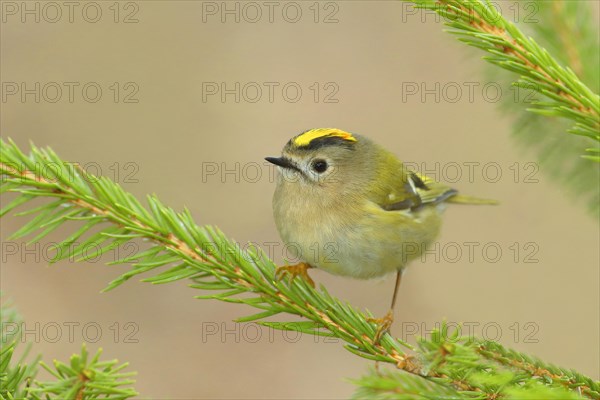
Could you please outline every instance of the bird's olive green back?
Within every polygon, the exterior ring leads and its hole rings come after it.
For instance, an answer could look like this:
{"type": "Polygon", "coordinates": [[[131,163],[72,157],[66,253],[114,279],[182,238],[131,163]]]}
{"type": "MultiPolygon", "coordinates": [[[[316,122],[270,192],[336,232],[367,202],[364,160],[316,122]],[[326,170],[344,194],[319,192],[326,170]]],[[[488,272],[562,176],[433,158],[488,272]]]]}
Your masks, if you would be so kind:
{"type": "Polygon", "coordinates": [[[345,187],[349,189],[337,194],[349,193],[358,194],[388,210],[416,209],[422,206],[437,204],[444,201],[469,204],[493,204],[493,201],[457,195],[457,191],[424,175],[409,169],[393,154],[366,137],[333,128],[320,128],[306,131],[290,139],[284,149],[284,153],[313,157],[324,153],[337,161],[339,170],[335,177],[345,187]]]}

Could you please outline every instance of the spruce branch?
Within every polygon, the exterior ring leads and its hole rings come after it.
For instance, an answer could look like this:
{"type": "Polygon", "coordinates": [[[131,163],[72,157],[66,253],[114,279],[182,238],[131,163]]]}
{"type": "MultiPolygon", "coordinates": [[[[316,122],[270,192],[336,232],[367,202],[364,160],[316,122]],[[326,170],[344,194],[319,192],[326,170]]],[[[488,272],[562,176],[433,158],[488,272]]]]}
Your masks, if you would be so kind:
{"type": "Polygon", "coordinates": [[[375,370],[353,383],[360,385],[354,398],[399,399],[445,399],[449,400],[462,399],[512,399],[516,400],[529,399],[561,400],[565,399],[600,398],[600,385],[575,371],[562,369],[515,351],[505,348],[498,343],[469,337],[459,337],[457,330],[450,332],[447,325],[443,324],[440,329],[433,331],[431,340],[421,339],[419,345],[424,370],[435,370],[439,377],[428,380],[414,375],[401,374],[397,372],[375,370]]]}
{"type": "Polygon", "coordinates": [[[594,18],[595,14],[592,2],[584,1],[554,1],[534,0],[532,4],[536,11],[536,16],[541,23],[523,24],[522,29],[530,32],[537,37],[541,45],[554,55],[560,62],[571,67],[578,77],[596,93],[600,90],[600,77],[597,70],[600,66],[599,31],[598,21],[594,18]]]}
{"type": "Polygon", "coordinates": [[[116,366],[117,361],[100,361],[101,348],[90,361],[87,350],[84,343],[80,355],[76,354],[71,357],[69,365],[54,359],[55,371],[40,360],[41,356],[37,357],[28,363],[24,363],[32,344],[28,342],[26,350],[18,360],[14,360],[14,353],[18,344],[24,341],[21,335],[21,325],[23,321],[13,306],[8,302],[4,302],[0,308],[1,315],[2,339],[0,350],[0,400],[28,399],[37,400],[47,399],[84,400],[124,400],[137,395],[135,390],[123,386],[131,385],[134,381],[129,378],[136,373],[124,373],[120,371],[127,367],[127,363],[116,366]],[[40,365],[56,378],[52,381],[41,381],[35,380],[40,365]]]}
{"type": "MultiPolygon", "coordinates": [[[[2,332],[1,336],[0,351],[0,400],[8,400],[25,398],[28,387],[31,381],[36,375],[39,356],[26,365],[25,361],[31,347],[28,345],[23,355],[15,362],[14,357],[15,350],[20,340],[21,334],[20,326],[22,319],[10,302],[4,300],[0,307],[0,323],[2,332]]],[[[0,292],[3,300],[5,299],[0,292]]]]}
{"type": "Polygon", "coordinates": [[[450,388],[430,381],[421,377],[415,375],[405,374],[398,371],[388,370],[383,371],[371,370],[368,374],[358,379],[351,381],[359,387],[354,394],[353,399],[379,399],[383,400],[388,399],[423,400],[454,400],[473,399],[450,388]]]}
{"type": "Polygon", "coordinates": [[[33,399],[39,400],[52,397],[56,399],[90,400],[100,399],[107,400],[124,400],[137,395],[136,391],[130,388],[121,388],[135,383],[131,378],[136,372],[120,372],[129,365],[125,363],[118,365],[118,360],[102,361],[98,360],[103,350],[99,349],[91,359],[84,343],[80,354],[76,354],[71,357],[69,364],[54,360],[54,369],[43,362],[39,364],[57,380],[44,382],[36,381],[36,387],[28,390],[33,399]]]}
{"type": "Polygon", "coordinates": [[[13,357],[17,342],[12,341],[10,342],[3,342],[0,351],[0,400],[24,398],[25,388],[30,375],[33,373],[32,369],[32,365],[28,365],[21,363],[17,363],[17,365],[13,365],[13,357]]]}
{"type": "MultiPolygon", "coordinates": [[[[534,150],[541,171],[551,178],[552,182],[559,184],[569,191],[574,202],[583,203],[594,216],[600,215],[600,193],[598,186],[600,179],[600,167],[587,161],[600,159],[600,146],[586,148],[588,154],[580,157],[581,149],[589,146],[589,138],[563,134],[569,127],[569,120],[527,112],[523,106],[534,100],[539,102],[542,97],[538,92],[515,92],[515,97],[504,96],[500,105],[503,113],[513,120],[512,136],[525,148],[534,150]]],[[[593,3],[586,1],[553,1],[535,0],[528,3],[534,10],[538,23],[521,24],[520,28],[527,34],[536,37],[540,44],[558,59],[562,64],[570,65],[585,84],[598,94],[600,87],[600,28],[594,18],[593,3]]],[[[490,64],[486,71],[491,80],[501,83],[503,88],[509,88],[514,77],[512,72],[498,68],[490,64]]]]}
{"type": "MultiPolygon", "coordinates": [[[[571,68],[562,66],[551,54],[531,38],[526,36],[521,30],[502,16],[489,0],[411,0],[417,7],[435,12],[444,18],[446,25],[450,27],[449,33],[459,35],[459,40],[471,46],[479,48],[490,55],[483,58],[495,65],[519,75],[519,79],[512,84],[517,87],[535,92],[544,97],[532,103],[528,111],[542,115],[560,117],[571,121],[572,125],[567,132],[592,139],[596,146],[586,150],[586,158],[600,162],[596,149],[600,140],[600,96],[583,83],[571,68]]],[[[571,57],[578,57],[575,52],[571,50],[571,57]]]]}
{"type": "MultiPolygon", "coordinates": [[[[164,205],[154,196],[148,196],[148,208],[108,178],[89,175],[74,164],[63,162],[51,149],[40,149],[32,145],[30,155],[25,155],[14,142],[0,140],[0,193],[5,196],[11,193],[17,196],[0,211],[0,217],[36,198],[48,198],[50,202],[26,210],[16,215],[30,214],[34,217],[14,233],[13,238],[36,235],[31,241],[38,241],[63,224],[75,222],[80,225],[70,236],[55,246],[54,262],[68,257],[83,260],[93,258],[113,248],[138,239],[148,240],[150,248],[110,264],[131,264],[131,269],[110,283],[105,290],[111,290],[133,277],[145,273],[154,273],[142,281],[158,284],[190,279],[192,288],[213,293],[195,296],[248,305],[260,311],[237,320],[241,322],[252,321],[277,329],[293,330],[308,334],[330,336],[342,339],[347,350],[361,357],[393,365],[401,370],[402,377],[395,387],[395,391],[407,391],[420,385],[428,389],[432,396],[444,392],[470,399],[496,399],[511,398],[511,390],[537,394],[542,389],[553,395],[567,391],[573,399],[600,399],[600,383],[576,373],[569,374],[555,370],[515,352],[489,348],[484,352],[480,343],[467,338],[460,338],[445,327],[433,334],[431,340],[422,340],[417,348],[387,334],[378,343],[374,339],[378,327],[367,319],[371,314],[362,312],[330,295],[322,285],[318,290],[298,279],[287,282],[274,279],[275,265],[258,247],[244,251],[216,228],[196,225],[189,211],[177,212],[164,205]],[[524,367],[525,360],[550,372],[555,379],[565,376],[564,382],[560,384],[544,379],[524,367]],[[303,317],[301,322],[278,322],[265,320],[281,313],[303,317]],[[492,357],[492,350],[501,355],[498,359],[492,357]],[[85,250],[90,247],[96,250],[91,254],[85,250]]],[[[56,366],[57,374],[78,387],[74,394],[89,386],[82,373],[87,355],[82,353],[75,369],[68,370],[61,364],[56,366]]],[[[381,389],[373,383],[371,389],[381,389]]],[[[124,394],[115,391],[115,396],[124,394]]]]}
{"type": "Polygon", "coordinates": [[[593,398],[598,395],[599,390],[598,384],[589,378],[573,370],[568,370],[546,363],[541,360],[507,348],[496,342],[484,340],[476,340],[475,343],[478,353],[488,360],[496,362],[517,371],[520,371],[537,380],[543,380],[551,382],[557,386],[562,387],[566,390],[570,390],[575,389],[582,394],[593,398]]]}

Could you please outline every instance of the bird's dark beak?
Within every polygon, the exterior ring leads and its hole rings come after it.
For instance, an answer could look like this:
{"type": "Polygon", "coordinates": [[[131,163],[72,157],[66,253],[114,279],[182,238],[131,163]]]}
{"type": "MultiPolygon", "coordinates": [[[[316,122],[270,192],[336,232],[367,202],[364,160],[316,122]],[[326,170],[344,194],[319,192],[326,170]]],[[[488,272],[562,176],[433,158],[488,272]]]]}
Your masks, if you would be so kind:
{"type": "Polygon", "coordinates": [[[278,157],[266,157],[265,160],[275,165],[285,168],[295,168],[295,166],[293,165],[289,159],[282,157],[276,158],[278,157]]]}

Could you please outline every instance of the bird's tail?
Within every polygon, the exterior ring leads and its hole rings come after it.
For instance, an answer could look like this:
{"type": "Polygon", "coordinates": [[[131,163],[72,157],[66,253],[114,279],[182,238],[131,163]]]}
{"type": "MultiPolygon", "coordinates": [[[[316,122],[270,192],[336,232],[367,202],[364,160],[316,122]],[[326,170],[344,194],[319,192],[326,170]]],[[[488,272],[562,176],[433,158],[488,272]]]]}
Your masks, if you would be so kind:
{"type": "Polygon", "coordinates": [[[500,203],[497,200],[479,198],[471,196],[465,195],[457,194],[450,197],[445,201],[448,203],[462,204],[481,205],[495,205],[500,203]]]}

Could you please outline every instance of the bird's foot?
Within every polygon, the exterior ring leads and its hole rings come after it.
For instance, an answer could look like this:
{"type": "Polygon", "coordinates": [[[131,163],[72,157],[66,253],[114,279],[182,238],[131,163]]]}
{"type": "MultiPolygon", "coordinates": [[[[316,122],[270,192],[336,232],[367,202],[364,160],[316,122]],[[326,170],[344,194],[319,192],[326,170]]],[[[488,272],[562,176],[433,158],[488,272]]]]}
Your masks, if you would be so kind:
{"type": "Polygon", "coordinates": [[[382,318],[368,318],[367,321],[377,323],[378,327],[374,337],[374,344],[377,345],[380,341],[384,334],[389,332],[394,320],[393,310],[389,310],[387,314],[382,318]]]}
{"type": "Polygon", "coordinates": [[[312,266],[306,263],[302,262],[295,265],[283,266],[277,268],[275,272],[275,277],[278,281],[286,274],[290,276],[290,282],[298,276],[302,277],[304,280],[314,288],[315,284],[311,277],[309,276],[308,271],[312,266]]]}

